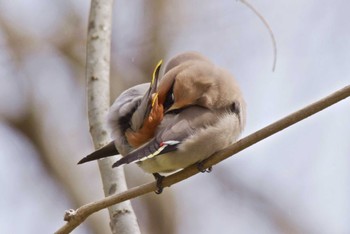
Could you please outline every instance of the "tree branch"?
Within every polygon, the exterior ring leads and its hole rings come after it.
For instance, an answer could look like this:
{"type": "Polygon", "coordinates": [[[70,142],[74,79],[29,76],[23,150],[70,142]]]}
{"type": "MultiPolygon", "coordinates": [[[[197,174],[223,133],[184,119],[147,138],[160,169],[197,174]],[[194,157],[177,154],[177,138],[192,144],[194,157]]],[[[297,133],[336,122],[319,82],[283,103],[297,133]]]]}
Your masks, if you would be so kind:
{"type": "MultiPolygon", "coordinates": [[[[318,101],[295,112],[251,134],[228,147],[214,154],[203,162],[203,168],[207,168],[216,164],[224,160],[258,142],[292,125],[326,108],[350,96],[350,85],[349,85],[318,101]]],[[[65,217],[67,217],[68,222],[59,230],[55,233],[67,233],[72,230],[85,220],[90,215],[93,213],[110,206],[142,195],[154,191],[156,188],[156,182],[146,184],[132,188],[126,191],[110,196],[98,201],[87,204],[77,209],[76,211],[72,210],[66,213],[65,217]]],[[[163,187],[169,187],[172,185],[190,177],[198,173],[197,165],[193,165],[164,178],[163,183],[163,187]]]]}
{"type": "MultiPolygon", "coordinates": [[[[109,83],[110,69],[110,61],[112,18],[113,0],[91,0],[89,20],[88,26],[86,72],[87,91],[88,101],[88,113],[90,128],[90,132],[96,149],[100,148],[110,142],[111,140],[108,136],[105,125],[106,119],[110,105],[110,87],[109,83]]],[[[134,234],[140,233],[136,217],[129,201],[119,204],[115,204],[109,207],[110,223],[112,233],[134,234]]],[[[112,170],[113,158],[104,160],[99,160],[98,164],[102,180],[105,196],[107,196],[124,191],[127,189],[123,167],[116,170],[112,170]]]]}

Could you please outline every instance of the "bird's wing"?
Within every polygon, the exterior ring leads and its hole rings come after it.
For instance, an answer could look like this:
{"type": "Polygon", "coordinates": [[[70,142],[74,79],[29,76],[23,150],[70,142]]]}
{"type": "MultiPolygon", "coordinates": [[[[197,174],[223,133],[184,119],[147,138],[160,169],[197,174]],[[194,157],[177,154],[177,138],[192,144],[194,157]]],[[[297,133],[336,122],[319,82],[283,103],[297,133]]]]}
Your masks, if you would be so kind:
{"type": "Polygon", "coordinates": [[[98,150],[97,150],[83,158],[77,163],[79,164],[83,164],[83,163],[99,159],[112,156],[119,154],[119,153],[115,146],[114,141],[111,142],[98,150]]]}
{"type": "Polygon", "coordinates": [[[195,131],[201,128],[204,128],[213,122],[217,120],[217,116],[209,110],[201,107],[193,106],[184,109],[179,113],[170,113],[166,114],[161,124],[158,129],[154,138],[144,145],[131,152],[121,159],[116,162],[113,166],[114,168],[123,164],[128,164],[134,162],[143,161],[154,157],[163,154],[173,151],[177,150],[178,146],[182,142],[187,138],[195,133],[195,131]]]}
{"type": "Polygon", "coordinates": [[[140,103],[136,110],[133,114],[130,121],[132,130],[136,131],[141,128],[145,118],[148,117],[152,108],[152,104],[151,100],[152,98],[152,94],[156,93],[157,85],[158,87],[159,73],[162,64],[162,60],[160,60],[156,66],[153,72],[152,76],[152,80],[149,88],[142,98],[140,103]]]}

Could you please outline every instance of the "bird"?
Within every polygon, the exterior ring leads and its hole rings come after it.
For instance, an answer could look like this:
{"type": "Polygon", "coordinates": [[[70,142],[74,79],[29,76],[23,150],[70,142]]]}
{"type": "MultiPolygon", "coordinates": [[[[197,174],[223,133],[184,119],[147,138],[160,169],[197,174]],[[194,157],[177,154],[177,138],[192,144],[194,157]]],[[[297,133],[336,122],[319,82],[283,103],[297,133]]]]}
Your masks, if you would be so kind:
{"type": "Polygon", "coordinates": [[[216,152],[225,148],[237,140],[244,128],[246,119],[246,105],[241,91],[236,80],[229,71],[216,65],[199,52],[189,51],[177,55],[169,60],[159,81],[154,76],[149,89],[143,98],[146,105],[134,104],[136,97],[141,97],[142,92],[146,90],[144,85],[134,87],[124,92],[114,103],[109,114],[109,124],[112,130],[112,137],[114,137],[114,144],[123,157],[113,164],[113,168],[124,164],[135,163],[147,173],[152,173],[157,180],[157,193],[161,193],[163,189],[161,183],[163,177],[158,173],[169,173],[197,163],[199,171],[206,171],[201,168],[201,162],[216,152]],[[124,108],[126,115],[119,114],[124,108]],[[126,125],[119,125],[125,121],[126,125]],[[133,97],[134,92],[138,94],[133,97]],[[124,100],[132,100],[128,102],[124,100]],[[143,108],[148,111],[141,110],[143,108]]]}

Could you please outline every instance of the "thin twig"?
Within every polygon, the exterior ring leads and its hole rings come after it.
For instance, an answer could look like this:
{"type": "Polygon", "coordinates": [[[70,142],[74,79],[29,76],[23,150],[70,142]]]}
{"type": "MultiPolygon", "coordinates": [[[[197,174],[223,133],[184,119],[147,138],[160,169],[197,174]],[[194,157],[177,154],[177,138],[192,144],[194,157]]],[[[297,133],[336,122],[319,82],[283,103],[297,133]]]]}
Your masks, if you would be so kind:
{"type": "Polygon", "coordinates": [[[271,28],[268,22],[267,21],[254,6],[245,0],[238,0],[243,4],[247,6],[247,7],[253,11],[253,13],[257,15],[263,23],[268,30],[269,34],[270,35],[273,47],[273,55],[274,57],[272,71],[275,71],[277,59],[277,44],[275,38],[275,37],[271,28]]]}
{"type": "MultiPolygon", "coordinates": [[[[216,164],[247,148],[252,145],[286,128],[320,111],[350,96],[350,85],[349,85],[316,102],[297,111],[251,134],[228,147],[214,154],[203,162],[203,168],[207,168],[216,164]]],[[[55,233],[67,233],[72,230],[85,220],[90,215],[93,213],[110,206],[145,194],[154,191],[156,188],[156,182],[146,184],[132,188],[124,192],[110,196],[98,201],[87,204],[79,208],[75,211],[71,210],[69,221],[58,231],[55,233]]],[[[190,177],[198,173],[198,169],[196,165],[192,165],[178,172],[164,178],[163,183],[163,187],[169,187],[172,185],[190,177]]]]}

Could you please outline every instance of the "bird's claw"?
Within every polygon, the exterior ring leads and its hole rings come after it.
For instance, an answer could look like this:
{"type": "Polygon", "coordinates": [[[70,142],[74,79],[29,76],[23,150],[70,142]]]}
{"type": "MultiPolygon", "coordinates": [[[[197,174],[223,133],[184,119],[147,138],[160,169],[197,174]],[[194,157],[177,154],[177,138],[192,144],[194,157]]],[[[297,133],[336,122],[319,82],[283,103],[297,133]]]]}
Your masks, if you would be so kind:
{"type": "Polygon", "coordinates": [[[197,165],[197,169],[202,173],[210,173],[212,170],[212,166],[208,167],[209,168],[204,168],[203,163],[204,162],[198,162],[197,165]]]}
{"type": "Polygon", "coordinates": [[[158,173],[153,173],[154,178],[156,179],[156,183],[157,189],[155,191],[156,194],[161,194],[163,190],[162,182],[164,178],[164,176],[163,176],[158,173]]]}

